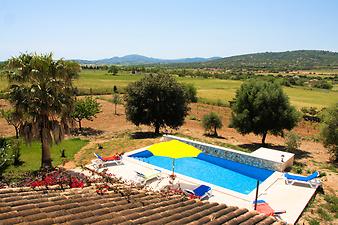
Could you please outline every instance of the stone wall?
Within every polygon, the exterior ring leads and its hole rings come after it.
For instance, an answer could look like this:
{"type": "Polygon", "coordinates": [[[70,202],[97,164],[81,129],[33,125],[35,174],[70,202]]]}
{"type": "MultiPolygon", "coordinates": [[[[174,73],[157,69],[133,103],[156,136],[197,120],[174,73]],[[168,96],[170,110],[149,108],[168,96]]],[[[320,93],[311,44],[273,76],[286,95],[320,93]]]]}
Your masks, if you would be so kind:
{"type": "Polygon", "coordinates": [[[225,148],[209,144],[191,140],[171,135],[164,135],[164,139],[170,140],[175,139],[184,142],[197,148],[203,151],[204,153],[230,160],[244,164],[246,164],[257,167],[271,170],[280,171],[280,172],[284,171],[285,167],[282,162],[277,162],[264,159],[253,156],[248,153],[243,152],[234,150],[233,149],[225,148]]]}

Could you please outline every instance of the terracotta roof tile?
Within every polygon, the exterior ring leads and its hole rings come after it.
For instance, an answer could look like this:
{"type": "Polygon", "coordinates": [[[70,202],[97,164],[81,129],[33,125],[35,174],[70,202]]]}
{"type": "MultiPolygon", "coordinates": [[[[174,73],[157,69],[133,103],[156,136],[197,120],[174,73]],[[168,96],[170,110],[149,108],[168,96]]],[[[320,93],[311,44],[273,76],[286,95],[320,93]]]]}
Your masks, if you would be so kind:
{"type": "Polygon", "coordinates": [[[274,223],[276,220],[271,217],[267,217],[265,218],[261,221],[258,223],[256,224],[259,225],[268,225],[274,223]]]}
{"type": "Polygon", "coordinates": [[[50,190],[23,188],[16,188],[0,189],[0,224],[36,224],[40,225],[63,224],[67,225],[88,224],[102,225],[109,224],[121,224],[125,225],[138,224],[174,224],[172,225],[185,224],[195,225],[204,224],[259,224],[263,225],[268,224],[273,224],[277,221],[271,217],[267,217],[254,211],[249,212],[247,209],[240,209],[222,204],[204,202],[197,200],[189,200],[181,196],[173,195],[167,196],[160,193],[152,192],[129,187],[123,184],[114,184],[113,191],[100,195],[97,194],[94,187],[87,187],[82,189],[50,190]]]}
{"type": "Polygon", "coordinates": [[[256,224],[265,219],[267,217],[263,214],[258,214],[252,217],[246,221],[241,224],[246,225],[256,224]]]}

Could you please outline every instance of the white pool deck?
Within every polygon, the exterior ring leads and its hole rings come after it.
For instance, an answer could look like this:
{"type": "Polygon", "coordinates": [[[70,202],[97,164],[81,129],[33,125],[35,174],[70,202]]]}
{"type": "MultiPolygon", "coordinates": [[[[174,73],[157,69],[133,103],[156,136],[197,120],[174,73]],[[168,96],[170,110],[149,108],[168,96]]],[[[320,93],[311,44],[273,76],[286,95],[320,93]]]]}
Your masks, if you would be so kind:
{"type": "MultiPolygon", "coordinates": [[[[316,190],[308,185],[295,184],[291,185],[287,185],[282,177],[283,173],[279,172],[275,172],[265,181],[259,186],[259,195],[258,199],[264,199],[275,210],[285,210],[286,213],[280,215],[280,219],[290,224],[295,224],[316,190]]],[[[122,165],[108,166],[108,173],[114,174],[115,176],[120,177],[127,182],[135,182],[137,176],[136,171],[147,174],[155,169],[161,170],[161,179],[155,179],[150,181],[145,185],[154,190],[159,190],[169,185],[171,171],[128,157],[128,155],[147,149],[143,148],[127,153],[123,158],[122,165]]],[[[180,186],[183,189],[192,189],[202,184],[207,185],[211,187],[213,196],[207,200],[211,202],[223,203],[231,206],[236,206],[253,210],[252,202],[254,201],[256,189],[247,195],[236,192],[180,174],[176,174],[175,184],[180,186]]],[[[88,167],[92,167],[90,164],[88,167]]]]}

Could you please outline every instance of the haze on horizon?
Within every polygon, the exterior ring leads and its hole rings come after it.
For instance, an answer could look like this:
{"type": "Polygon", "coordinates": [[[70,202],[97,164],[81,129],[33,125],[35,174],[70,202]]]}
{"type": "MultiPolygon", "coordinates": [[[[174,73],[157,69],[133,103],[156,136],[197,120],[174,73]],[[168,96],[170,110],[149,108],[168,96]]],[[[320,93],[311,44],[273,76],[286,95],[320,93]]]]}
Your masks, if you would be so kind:
{"type": "Polygon", "coordinates": [[[199,0],[173,1],[157,0],[134,1],[130,0],[120,1],[99,0],[95,1],[83,0],[63,0],[55,1],[33,0],[29,1],[11,0],[2,0],[0,4],[0,60],[5,60],[22,52],[54,53],[56,57],[63,57],[69,59],[99,59],[132,54],[138,54],[150,57],[168,59],[191,57],[199,57],[228,56],[258,52],[309,49],[334,51],[338,52],[338,1],[330,0],[325,1],[315,0],[281,0],[277,1],[261,0],[252,1],[248,0],[229,1],[215,0],[207,1],[199,0]]]}

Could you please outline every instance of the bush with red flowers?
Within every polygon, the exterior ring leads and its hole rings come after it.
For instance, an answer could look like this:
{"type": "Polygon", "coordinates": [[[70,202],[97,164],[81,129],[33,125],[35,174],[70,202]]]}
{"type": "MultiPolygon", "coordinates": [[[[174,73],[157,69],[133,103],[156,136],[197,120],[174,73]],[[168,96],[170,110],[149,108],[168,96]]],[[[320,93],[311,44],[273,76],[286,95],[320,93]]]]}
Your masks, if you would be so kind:
{"type": "Polygon", "coordinates": [[[34,188],[37,187],[44,186],[46,187],[51,186],[58,185],[63,188],[63,187],[68,186],[71,188],[83,188],[86,182],[87,184],[89,180],[85,175],[77,173],[73,173],[57,168],[55,170],[48,172],[42,172],[36,176],[36,178],[29,183],[29,181],[27,182],[28,186],[30,186],[34,188]]]}

